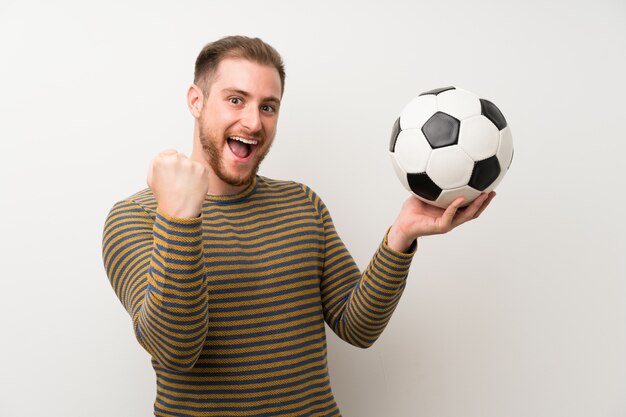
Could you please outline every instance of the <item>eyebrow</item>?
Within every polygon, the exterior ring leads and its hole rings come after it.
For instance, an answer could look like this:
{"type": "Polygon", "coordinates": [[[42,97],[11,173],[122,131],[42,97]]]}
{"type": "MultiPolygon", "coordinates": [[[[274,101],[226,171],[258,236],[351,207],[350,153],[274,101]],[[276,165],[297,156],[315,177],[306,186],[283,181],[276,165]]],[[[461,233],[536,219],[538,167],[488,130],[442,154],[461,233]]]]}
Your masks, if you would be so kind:
{"type": "MultiPolygon", "coordinates": [[[[247,92],[239,89],[233,88],[226,88],[221,91],[223,92],[231,94],[235,94],[240,95],[246,98],[250,98],[250,94],[247,92]]],[[[273,96],[271,96],[263,98],[262,102],[268,103],[267,102],[279,105],[281,101],[277,98],[273,96]]]]}

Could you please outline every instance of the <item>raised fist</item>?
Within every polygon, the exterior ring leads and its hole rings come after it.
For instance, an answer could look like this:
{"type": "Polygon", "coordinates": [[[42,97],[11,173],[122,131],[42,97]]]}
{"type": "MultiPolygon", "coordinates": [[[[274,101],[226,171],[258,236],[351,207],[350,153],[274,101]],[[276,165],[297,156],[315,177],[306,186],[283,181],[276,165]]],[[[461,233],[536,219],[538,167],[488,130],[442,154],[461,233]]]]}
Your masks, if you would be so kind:
{"type": "Polygon", "coordinates": [[[203,165],[188,158],[183,154],[171,149],[160,152],[151,162],[147,177],[147,183],[157,200],[159,210],[172,217],[183,218],[195,218],[201,214],[202,205],[209,188],[208,171],[203,165]]]}

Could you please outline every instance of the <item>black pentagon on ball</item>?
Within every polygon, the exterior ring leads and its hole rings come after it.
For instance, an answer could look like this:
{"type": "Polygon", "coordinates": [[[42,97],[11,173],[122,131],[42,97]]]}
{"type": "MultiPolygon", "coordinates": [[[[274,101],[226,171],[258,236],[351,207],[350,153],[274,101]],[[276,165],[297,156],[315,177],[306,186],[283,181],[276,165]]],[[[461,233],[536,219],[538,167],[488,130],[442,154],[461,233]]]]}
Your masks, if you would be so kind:
{"type": "Polygon", "coordinates": [[[443,112],[437,112],[425,122],[421,129],[425,137],[433,149],[440,148],[457,144],[460,126],[460,121],[457,119],[443,112]]]}
{"type": "Polygon", "coordinates": [[[438,198],[442,191],[442,189],[434,183],[426,173],[408,173],[407,178],[409,185],[412,191],[419,196],[430,201],[434,201],[438,198]]]}
{"type": "Polygon", "coordinates": [[[501,172],[501,168],[497,158],[495,155],[491,157],[480,161],[475,162],[471,177],[469,181],[468,185],[479,191],[483,191],[495,181],[501,172]]]}
{"type": "Polygon", "coordinates": [[[456,89],[455,87],[451,86],[447,87],[444,87],[435,89],[421,93],[420,96],[429,95],[437,95],[442,92],[456,89]]]}
{"type": "Polygon", "coordinates": [[[481,107],[481,114],[486,117],[500,130],[504,129],[508,125],[506,120],[501,112],[495,104],[485,99],[480,99],[481,107]]]}
{"type": "Polygon", "coordinates": [[[389,148],[390,152],[394,152],[395,150],[395,146],[398,136],[401,131],[400,124],[400,118],[398,117],[394,123],[392,129],[389,148]]]}

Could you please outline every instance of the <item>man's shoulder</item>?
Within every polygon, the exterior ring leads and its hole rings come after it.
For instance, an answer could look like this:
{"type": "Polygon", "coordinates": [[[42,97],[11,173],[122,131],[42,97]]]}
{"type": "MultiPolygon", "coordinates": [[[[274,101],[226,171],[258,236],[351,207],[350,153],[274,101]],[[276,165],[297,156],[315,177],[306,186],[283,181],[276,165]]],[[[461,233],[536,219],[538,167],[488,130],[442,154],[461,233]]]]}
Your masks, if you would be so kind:
{"type": "Polygon", "coordinates": [[[156,201],[150,189],[145,189],[120,200],[112,206],[106,218],[104,228],[104,242],[108,242],[111,237],[121,233],[125,233],[129,230],[143,230],[147,232],[151,229],[156,217],[156,201]]]}
{"type": "Polygon", "coordinates": [[[323,203],[317,193],[312,188],[305,184],[300,182],[289,180],[290,181],[271,179],[266,177],[258,176],[258,183],[259,191],[263,191],[287,197],[301,199],[302,203],[313,206],[315,210],[319,212],[323,203]]]}
{"type": "Polygon", "coordinates": [[[257,179],[259,191],[265,191],[275,193],[291,193],[298,194],[309,197],[309,194],[313,192],[310,187],[302,183],[291,180],[281,180],[260,176],[258,176],[257,179]]]}
{"type": "Polygon", "coordinates": [[[122,199],[115,204],[112,210],[121,210],[125,211],[132,210],[140,210],[145,212],[154,218],[157,207],[157,201],[150,188],[146,188],[137,192],[122,199]]]}

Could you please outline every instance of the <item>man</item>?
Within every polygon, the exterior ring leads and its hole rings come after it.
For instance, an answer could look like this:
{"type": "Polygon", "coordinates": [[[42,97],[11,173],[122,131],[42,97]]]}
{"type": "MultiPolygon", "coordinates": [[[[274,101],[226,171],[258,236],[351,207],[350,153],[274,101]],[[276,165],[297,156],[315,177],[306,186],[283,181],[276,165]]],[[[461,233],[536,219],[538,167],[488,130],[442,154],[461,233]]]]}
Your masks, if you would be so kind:
{"type": "Polygon", "coordinates": [[[481,214],[495,194],[483,195],[461,211],[462,197],[443,210],[409,197],[362,275],[337,234],[326,206],[307,185],[264,178],[256,173],[274,138],[286,76],[279,53],[259,39],[228,37],[207,45],[197,57],[194,84],[188,89],[187,104],[195,120],[193,150],[190,158],[170,149],[161,153],[150,164],[147,181],[149,188],[117,203],[110,212],[104,228],[103,259],[112,287],[132,318],[136,339],[150,353],[157,378],[157,395],[153,412],[158,416],[340,416],[331,391],[327,367],[324,321],[344,340],[358,347],[369,347],[383,331],[400,298],[418,237],[447,231],[481,214]]]}

